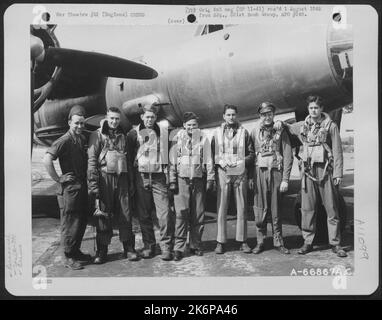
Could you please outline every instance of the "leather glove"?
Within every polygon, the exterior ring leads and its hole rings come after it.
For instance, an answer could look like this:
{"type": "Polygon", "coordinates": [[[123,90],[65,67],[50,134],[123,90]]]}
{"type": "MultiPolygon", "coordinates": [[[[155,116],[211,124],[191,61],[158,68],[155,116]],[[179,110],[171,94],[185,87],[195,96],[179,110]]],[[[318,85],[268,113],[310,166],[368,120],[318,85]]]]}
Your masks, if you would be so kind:
{"type": "Polygon", "coordinates": [[[215,192],[216,190],[216,182],[213,180],[208,180],[207,183],[206,187],[207,191],[215,192]]]}
{"type": "Polygon", "coordinates": [[[254,178],[252,178],[248,180],[248,186],[251,191],[253,191],[253,194],[257,194],[257,187],[256,182],[254,178]]]}
{"type": "Polygon", "coordinates": [[[169,185],[169,190],[174,194],[178,194],[178,187],[177,183],[173,182],[172,181],[169,185]]]}
{"type": "Polygon", "coordinates": [[[63,184],[68,182],[72,182],[75,181],[76,178],[73,172],[68,172],[68,173],[61,175],[59,179],[59,183],[63,184]]]}

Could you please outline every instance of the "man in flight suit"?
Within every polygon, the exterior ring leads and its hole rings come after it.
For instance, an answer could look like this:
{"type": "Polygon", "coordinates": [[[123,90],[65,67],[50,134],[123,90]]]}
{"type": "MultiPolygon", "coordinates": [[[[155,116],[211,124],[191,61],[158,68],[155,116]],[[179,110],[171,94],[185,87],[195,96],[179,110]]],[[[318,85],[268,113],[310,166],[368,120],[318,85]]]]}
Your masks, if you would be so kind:
{"type": "Polygon", "coordinates": [[[312,95],[307,98],[308,109],[309,113],[305,120],[289,126],[289,130],[300,139],[303,144],[302,165],[301,202],[302,220],[302,233],[304,240],[304,244],[298,251],[299,254],[305,254],[313,250],[313,242],[316,231],[316,203],[320,197],[327,214],[327,221],[329,240],[332,250],[339,258],[348,256],[341,246],[341,240],[339,210],[339,191],[338,189],[343,177],[343,156],[341,140],[338,126],[332,121],[327,113],[323,112],[323,107],[322,98],[318,96],[312,95]]]}
{"type": "Polygon", "coordinates": [[[142,253],[142,258],[150,258],[154,256],[156,243],[153,221],[151,214],[154,204],[158,219],[160,232],[161,258],[166,261],[174,259],[172,253],[174,237],[174,227],[175,223],[174,214],[170,209],[167,177],[168,171],[168,136],[167,127],[163,126],[159,126],[156,122],[159,105],[155,103],[143,106],[144,113],[141,116],[142,123],[128,133],[128,140],[135,173],[136,197],[136,203],[144,246],[142,253]]]}
{"type": "Polygon", "coordinates": [[[190,247],[191,252],[199,256],[203,255],[201,244],[201,240],[204,227],[204,217],[205,209],[204,205],[206,192],[205,177],[207,181],[207,189],[213,189],[215,185],[215,174],[212,161],[209,141],[206,136],[198,127],[198,118],[196,114],[192,112],[186,112],[183,117],[183,129],[178,132],[173,141],[170,154],[174,156],[170,164],[170,189],[174,194],[174,200],[176,215],[175,235],[174,260],[178,261],[183,258],[186,246],[187,234],[189,229],[190,247]]]}
{"type": "Polygon", "coordinates": [[[289,250],[284,246],[284,242],[282,236],[282,227],[280,209],[281,192],[286,192],[288,189],[288,184],[293,162],[292,150],[290,141],[287,131],[282,129],[278,130],[274,130],[274,118],[275,106],[269,102],[264,102],[259,106],[260,121],[259,126],[254,128],[251,134],[252,140],[254,143],[256,155],[256,167],[254,177],[255,192],[254,193],[254,210],[257,234],[257,246],[251,251],[257,255],[264,250],[264,240],[267,230],[267,216],[271,212],[272,220],[273,240],[274,246],[278,251],[284,254],[290,254],[289,250]]]}
{"type": "Polygon", "coordinates": [[[107,261],[107,251],[113,235],[112,220],[113,215],[117,215],[119,228],[119,238],[123,245],[123,253],[122,257],[131,261],[137,261],[138,257],[135,251],[135,236],[132,230],[132,213],[130,207],[130,200],[129,193],[134,191],[131,176],[132,172],[130,157],[128,150],[127,139],[120,125],[120,109],[112,107],[107,110],[107,118],[101,122],[101,127],[90,135],[88,154],[88,183],[89,193],[95,197],[96,201],[97,236],[96,234],[97,254],[94,263],[101,264],[107,261]]]}
{"type": "Polygon", "coordinates": [[[88,209],[86,172],[87,168],[86,139],[82,134],[84,126],[85,114],[85,110],[80,105],[75,105],[70,110],[68,119],[69,128],[68,132],[54,142],[51,147],[47,150],[43,160],[46,170],[53,180],[59,183],[59,189],[57,195],[60,208],[61,218],[61,245],[63,246],[65,258],[65,266],[74,270],[83,269],[82,262],[87,262],[91,260],[91,256],[87,254],[82,253],[80,249],[87,222],[88,209]],[[59,177],[52,162],[58,158],[62,174],[59,177]]]}
{"type": "Polygon", "coordinates": [[[217,236],[217,246],[215,250],[216,255],[225,253],[225,244],[227,240],[227,213],[230,200],[230,193],[233,188],[237,211],[236,234],[236,239],[240,244],[240,250],[246,253],[251,253],[251,250],[247,243],[247,206],[248,170],[250,175],[253,169],[254,153],[253,144],[248,132],[237,120],[237,107],[233,105],[225,105],[223,113],[224,123],[216,130],[212,139],[212,152],[214,152],[214,158],[217,176],[217,206],[218,216],[217,227],[218,231],[217,236]]]}

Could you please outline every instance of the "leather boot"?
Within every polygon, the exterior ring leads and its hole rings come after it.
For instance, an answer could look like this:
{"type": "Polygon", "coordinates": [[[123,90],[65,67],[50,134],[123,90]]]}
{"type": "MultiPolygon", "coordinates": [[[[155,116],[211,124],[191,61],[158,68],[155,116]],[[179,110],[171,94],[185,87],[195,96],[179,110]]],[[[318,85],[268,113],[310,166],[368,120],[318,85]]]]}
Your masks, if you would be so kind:
{"type": "Polygon", "coordinates": [[[123,242],[123,247],[124,253],[123,251],[122,257],[123,259],[127,259],[130,261],[135,261],[139,260],[138,254],[136,252],[133,246],[129,245],[128,244],[127,240],[126,242],[123,242]]]}
{"type": "Polygon", "coordinates": [[[97,249],[95,260],[94,258],[94,264],[102,264],[106,262],[107,261],[107,257],[108,247],[107,245],[101,245],[101,244],[97,246],[98,251],[97,249]]]}
{"type": "Polygon", "coordinates": [[[299,249],[297,253],[303,255],[304,255],[312,251],[313,251],[313,246],[311,244],[307,244],[303,243],[305,244],[299,249]]]}
{"type": "Polygon", "coordinates": [[[215,253],[218,254],[224,254],[225,250],[224,244],[223,243],[219,243],[218,241],[216,248],[215,249],[215,253]]]}

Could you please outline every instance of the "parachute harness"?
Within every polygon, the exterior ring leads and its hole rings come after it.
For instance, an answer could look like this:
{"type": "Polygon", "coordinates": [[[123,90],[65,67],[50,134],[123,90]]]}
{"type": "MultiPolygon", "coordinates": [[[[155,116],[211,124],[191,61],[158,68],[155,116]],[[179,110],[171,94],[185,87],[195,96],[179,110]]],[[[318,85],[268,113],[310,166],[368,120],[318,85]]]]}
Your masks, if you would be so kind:
{"type": "Polygon", "coordinates": [[[303,173],[302,178],[303,186],[303,190],[306,190],[306,176],[310,179],[315,182],[320,183],[325,179],[328,173],[328,169],[332,169],[333,155],[332,151],[326,142],[329,129],[331,122],[332,122],[328,114],[323,113],[323,118],[318,122],[312,122],[310,115],[306,118],[303,126],[302,126],[300,134],[305,148],[307,148],[307,156],[305,160],[303,160],[298,156],[297,156],[300,163],[300,169],[303,173]],[[328,157],[325,163],[324,169],[323,173],[321,177],[317,177],[313,171],[314,167],[314,163],[312,160],[312,154],[315,146],[322,146],[327,151],[328,157]]]}
{"type": "MultiPolygon", "coordinates": [[[[280,142],[282,127],[279,131],[273,128],[273,124],[269,126],[262,124],[259,129],[258,134],[258,140],[260,145],[260,149],[259,153],[260,153],[262,157],[272,156],[275,154],[278,167],[278,170],[281,170],[282,166],[282,162],[283,158],[280,152],[280,142]]],[[[270,162],[267,170],[269,181],[271,181],[271,176],[272,165],[270,162]]]]}

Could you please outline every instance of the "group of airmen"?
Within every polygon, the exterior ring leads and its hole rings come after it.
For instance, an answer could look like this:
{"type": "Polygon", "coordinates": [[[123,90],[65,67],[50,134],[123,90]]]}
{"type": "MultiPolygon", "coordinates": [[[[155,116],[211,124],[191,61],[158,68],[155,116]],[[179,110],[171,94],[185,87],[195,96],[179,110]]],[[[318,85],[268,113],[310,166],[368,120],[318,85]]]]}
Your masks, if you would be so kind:
{"type": "Polygon", "coordinates": [[[159,230],[161,259],[179,261],[184,257],[188,242],[191,255],[203,256],[202,238],[204,223],[206,195],[208,191],[217,192],[217,239],[216,254],[225,254],[227,238],[227,214],[232,194],[235,199],[237,216],[235,237],[239,250],[247,254],[253,253],[258,254],[264,251],[264,240],[267,234],[267,217],[271,216],[274,248],[283,254],[291,254],[283,242],[280,204],[281,194],[287,191],[293,160],[290,132],[299,137],[303,146],[302,156],[299,160],[302,174],[301,192],[302,232],[304,243],[297,254],[305,254],[313,250],[313,242],[316,231],[316,200],[321,199],[326,210],[329,239],[333,252],[340,257],[348,256],[341,246],[338,190],[343,174],[343,155],[338,127],[323,110],[322,99],[318,96],[309,96],[307,100],[308,116],[305,120],[292,125],[279,121],[274,122],[275,106],[268,101],[259,105],[260,123],[250,134],[237,120],[238,106],[224,105],[223,122],[210,137],[198,127],[200,119],[194,112],[186,112],[183,116],[183,128],[169,132],[168,127],[157,123],[158,104],[154,103],[144,106],[140,124],[125,134],[120,124],[121,114],[118,108],[110,107],[98,130],[92,132],[88,141],[83,134],[86,113],[81,106],[74,106],[70,111],[68,121],[69,131],[53,143],[44,156],[44,163],[49,175],[59,184],[58,201],[61,213],[61,241],[65,257],[65,266],[74,270],[82,269],[85,263],[104,264],[107,260],[108,249],[113,235],[113,221],[118,224],[120,240],[123,246],[122,257],[131,261],[153,258],[156,253],[155,223],[152,212],[155,208],[159,230]],[[89,203],[94,205],[92,210],[96,223],[96,257],[83,253],[80,249],[89,216],[89,203]],[[253,191],[257,244],[252,250],[247,243],[247,198],[248,188],[253,191]],[[137,253],[135,246],[135,237],[132,226],[133,212],[137,212],[144,247],[137,253]],[[58,176],[53,163],[58,158],[62,174],[58,176]],[[173,194],[173,205],[169,200],[173,194]]]}

